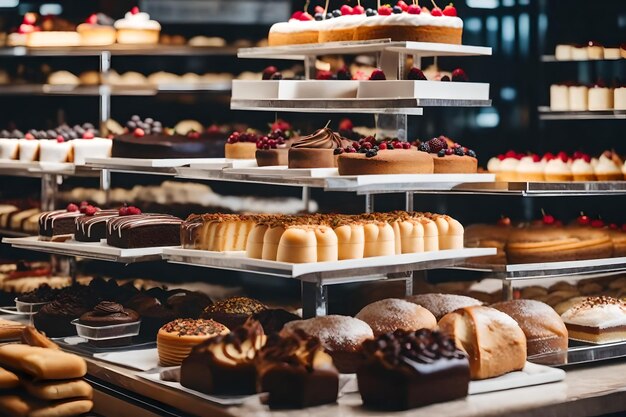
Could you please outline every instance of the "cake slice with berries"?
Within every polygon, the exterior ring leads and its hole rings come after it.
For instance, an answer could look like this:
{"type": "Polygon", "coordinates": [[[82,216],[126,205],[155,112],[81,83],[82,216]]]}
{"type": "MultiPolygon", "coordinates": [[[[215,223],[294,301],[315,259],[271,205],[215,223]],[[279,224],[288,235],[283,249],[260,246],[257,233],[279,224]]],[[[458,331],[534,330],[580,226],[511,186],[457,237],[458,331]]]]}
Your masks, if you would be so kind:
{"type": "Polygon", "coordinates": [[[256,159],[257,143],[262,138],[253,130],[250,129],[244,132],[233,132],[228,138],[224,147],[225,157],[228,159],[256,159]]]}
{"type": "Polygon", "coordinates": [[[134,215],[141,214],[141,211],[137,208],[132,206],[128,207],[124,206],[118,210],[99,210],[87,209],[84,216],[75,218],[75,223],[74,240],[81,242],[99,242],[106,237],[106,224],[108,220],[119,216],[121,212],[124,215],[134,215]]]}
{"type": "Polygon", "coordinates": [[[90,205],[87,201],[83,201],[80,206],[72,203],[67,206],[65,210],[58,210],[45,212],[40,215],[39,220],[39,232],[40,240],[54,240],[65,239],[74,234],[75,228],[75,219],[84,216],[86,212],[94,213],[100,209],[90,205]]]}
{"type": "Polygon", "coordinates": [[[451,4],[441,10],[433,0],[433,9],[422,8],[417,4],[407,5],[405,1],[399,0],[395,6],[383,5],[376,10],[366,10],[366,18],[357,26],[354,36],[354,40],[388,39],[395,41],[407,41],[462,44],[463,22],[457,15],[456,8],[451,4]]]}
{"type": "Polygon", "coordinates": [[[397,139],[378,141],[370,136],[343,148],[339,148],[335,151],[338,155],[338,169],[340,175],[364,175],[399,174],[428,174],[433,173],[433,160],[427,153],[418,151],[407,142],[402,142],[397,139]]]}
{"type": "Polygon", "coordinates": [[[434,165],[434,173],[476,173],[478,164],[476,154],[473,150],[466,148],[446,137],[442,135],[426,142],[419,144],[417,149],[428,154],[432,157],[434,165]]]}
{"type": "Polygon", "coordinates": [[[288,22],[279,22],[271,26],[268,36],[268,45],[273,46],[318,43],[319,33],[322,23],[321,19],[318,21],[306,11],[296,11],[291,17],[288,22]]]}
{"type": "Polygon", "coordinates": [[[267,166],[288,166],[288,154],[289,148],[293,142],[293,139],[287,139],[291,136],[280,130],[274,130],[266,136],[259,138],[256,144],[257,149],[255,155],[258,167],[267,166]]]}

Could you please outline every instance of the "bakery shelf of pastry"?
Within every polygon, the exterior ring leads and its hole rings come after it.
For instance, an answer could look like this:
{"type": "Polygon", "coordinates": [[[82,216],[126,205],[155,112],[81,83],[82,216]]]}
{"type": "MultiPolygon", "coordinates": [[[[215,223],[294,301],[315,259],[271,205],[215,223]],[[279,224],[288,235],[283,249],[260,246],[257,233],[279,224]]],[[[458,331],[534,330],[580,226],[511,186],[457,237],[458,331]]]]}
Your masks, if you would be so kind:
{"type": "Polygon", "coordinates": [[[598,181],[580,182],[570,181],[568,182],[497,182],[485,183],[461,184],[452,191],[460,193],[491,194],[497,195],[501,194],[542,197],[567,196],[615,195],[621,195],[626,194],[626,181],[598,181]]]}
{"type": "Polygon", "coordinates": [[[72,163],[63,163],[41,162],[34,161],[30,162],[15,160],[0,160],[0,176],[36,177],[37,178],[47,175],[76,176],[83,177],[97,177],[99,173],[88,167],[81,165],[76,165],[72,163]]]}
{"type": "Polygon", "coordinates": [[[471,260],[460,266],[460,269],[467,269],[485,272],[487,277],[503,279],[508,281],[537,279],[567,276],[575,276],[599,274],[607,274],[626,271],[626,257],[619,257],[617,258],[610,258],[555,262],[499,265],[477,264],[473,264],[471,260]]]}
{"type": "Polygon", "coordinates": [[[238,58],[269,59],[302,60],[310,56],[314,56],[338,54],[344,55],[349,54],[363,54],[387,51],[415,55],[422,57],[449,56],[475,56],[479,55],[488,56],[492,54],[492,49],[487,47],[420,42],[393,42],[389,39],[380,39],[376,40],[335,42],[311,44],[247,48],[240,49],[237,54],[238,58]]]}
{"type": "Polygon", "coordinates": [[[327,285],[332,283],[361,282],[365,280],[384,279],[386,274],[404,273],[416,270],[436,269],[458,265],[468,258],[492,255],[496,253],[496,248],[470,248],[376,257],[335,261],[298,264],[249,258],[242,252],[215,252],[191,249],[173,248],[165,248],[163,252],[163,259],[173,263],[262,274],[285,278],[290,278],[327,285]]]}
{"type": "Polygon", "coordinates": [[[230,82],[218,82],[214,83],[182,84],[140,85],[135,86],[115,85],[111,86],[105,85],[84,86],[80,85],[29,84],[5,85],[0,86],[0,95],[14,96],[17,95],[41,95],[74,96],[99,96],[105,92],[114,96],[153,96],[160,93],[190,93],[213,92],[227,92],[231,91],[231,86],[230,82]]]}
{"type": "Polygon", "coordinates": [[[157,261],[162,259],[163,247],[152,248],[124,249],[114,247],[101,243],[90,243],[76,242],[72,240],[64,242],[41,241],[38,236],[32,236],[21,238],[3,238],[2,242],[10,245],[15,248],[47,253],[51,254],[77,257],[128,264],[140,262],[157,261]]]}
{"type": "Polygon", "coordinates": [[[587,63],[596,62],[626,62],[626,59],[619,58],[615,59],[592,59],[578,60],[570,59],[566,60],[562,59],[557,59],[555,55],[544,55],[540,58],[542,62],[563,62],[574,63],[589,62],[587,63]]]}
{"type": "Polygon", "coordinates": [[[626,120],[626,110],[587,111],[553,111],[547,106],[539,106],[539,115],[541,120],[626,120]]]}
{"type": "Polygon", "coordinates": [[[149,45],[140,45],[142,46],[117,44],[104,47],[83,47],[79,46],[71,47],[23,47],[21,46],[0,48],[0,56],[10,57],[29,56],[51,57],[58,56],[75,56],[80,57],[99,56],[105,53],[109,53],[115,56],[125,55],[130,56],[207,56],[218,55],[235,56],[238,48],[234,47],[205,47],[183,46],[149,45]]]}

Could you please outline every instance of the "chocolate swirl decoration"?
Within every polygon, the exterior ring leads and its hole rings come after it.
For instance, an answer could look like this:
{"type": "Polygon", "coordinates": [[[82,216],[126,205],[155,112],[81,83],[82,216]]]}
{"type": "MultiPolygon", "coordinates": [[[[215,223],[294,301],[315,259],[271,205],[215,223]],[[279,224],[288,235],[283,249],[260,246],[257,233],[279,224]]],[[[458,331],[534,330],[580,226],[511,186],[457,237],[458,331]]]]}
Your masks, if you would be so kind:
{"type": "Polygon", "coordinates": [[[302,137],[292,144],[292,148],[305,148],[328,149],[334,149],[342,147],[342,137],[328,128],[321,128],[312,134],[307,136],[302,137]]]}
{"type": "Polygon", "coordinates": [[[258,353],[262,349],[265,344],[266,338],[261,325],[257,320],[249,320],[243,325],[233,330],[228,334],[209,339],[193,348],[192,355],[207,353],[217,362],[223,362],[232,365],[253,363],[258,353]]]}
{"type": "Polygon", "coordinates": [[[101,316],[104,316],[118,313],[122,314],[126,314],[124,308],[121,304],[109,301],[102,301],[94,307],[94,314],[101,316]]]}
{"type": "Polygon", "coordinates": [[[398,330],[392,333],[384,334],[373,340],[363,342],[363,350],[368,361],[377,361],[387,368],[406,367],[413,368],[412,363],[430,364],[442,360],[464,359],[467,355],[455,346],[454,340],[439,332],[426,329],[415,331],[398,330]]]}
{"type": "Polygon", "coordinates": [[[317,354],[324,351],[321,342],[317,337],[311,336],[300,329],[295,329],[287,336],[280,336],[277,334],[270,336],[266,345],[260,355],[260,364],[264,363],[269,366],[278,363],[286,364],[293,367],[302,368],[310,372],[314,369],[314,360],[317,354]]]}

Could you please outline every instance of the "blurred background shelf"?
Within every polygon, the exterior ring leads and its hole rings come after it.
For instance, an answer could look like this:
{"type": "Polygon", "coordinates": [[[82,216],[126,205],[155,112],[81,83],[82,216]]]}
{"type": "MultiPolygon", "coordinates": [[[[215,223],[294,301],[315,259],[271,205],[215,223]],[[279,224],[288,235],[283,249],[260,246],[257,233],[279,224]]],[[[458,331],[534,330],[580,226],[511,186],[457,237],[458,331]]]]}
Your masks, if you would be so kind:
{"type": "Polygon", "coordinates": [[[553,111],[547,106],[541,106],[538,108],[540,119],[543,120],[626,120],[626,110],[589,111],[553,111]]]}

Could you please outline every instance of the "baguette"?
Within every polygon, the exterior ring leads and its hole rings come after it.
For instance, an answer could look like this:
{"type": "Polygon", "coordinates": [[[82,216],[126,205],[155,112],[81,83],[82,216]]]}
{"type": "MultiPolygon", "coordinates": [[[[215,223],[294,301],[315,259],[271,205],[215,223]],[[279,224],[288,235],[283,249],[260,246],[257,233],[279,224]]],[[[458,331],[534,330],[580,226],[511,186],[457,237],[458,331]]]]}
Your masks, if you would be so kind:
{"type": "Polygon", "coordinates": [[[88,399],[92,399],[93,395],[93,389],[87,382],[81,379],[77,379],[64,381],[36,382],[29,379],[23,378],[19,381],[26,391],[32,396],[38,399],[45,400],[59,400],[75,398],[88,399]]]}
{"type": "Polygon", "coordinates": [[[0,366],[4,366],[12,370],[16,370],[29,375],[38,380],[70,379],[83,377],[87,371],[86,363],[83,359],[73,354],[67,353],[57,350],[14,344],[0,346],[0,366]]]}
{"type": "Polygon", "coordinates": [[[468,355],[470,363],[471,379],[477,380],[500,376],[509,372],[521,370],[525,365],[527,352],[526,347],[526,338],[520,326],[508,315],[498,310],[489,307],[479,306],[472,306],[459,309],[444,316],[439,322],[440,330],[455,339],[456,346],[465,351],[468,355]]]}

